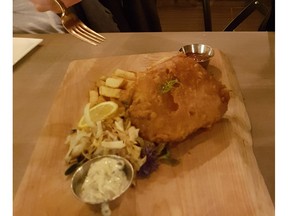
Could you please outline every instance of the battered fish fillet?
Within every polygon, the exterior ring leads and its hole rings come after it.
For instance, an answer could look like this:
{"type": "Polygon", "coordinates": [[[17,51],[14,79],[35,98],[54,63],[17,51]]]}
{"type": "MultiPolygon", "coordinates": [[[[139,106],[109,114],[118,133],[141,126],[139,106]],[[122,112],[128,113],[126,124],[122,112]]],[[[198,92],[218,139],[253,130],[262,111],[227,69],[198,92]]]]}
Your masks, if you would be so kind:
{"type": "Polygon", "coordinates": [[[229,93],[225,86],[218,81],[203,68],[191,58],[183,54],[179,54],[157,65],[153,66],[144,73],[138,73],[135,85],[136,86],[130,107],[128,111],[133,125],[140,129],[140,135],[147,140],[158,143],[163,142],[178,142],[183,140],[190,134],[201,128],[209,128],[214,123],[221,119],[227,109],[229,98],[229,93]],[[167,92],[167,85],[171,84],[167,92]]]}

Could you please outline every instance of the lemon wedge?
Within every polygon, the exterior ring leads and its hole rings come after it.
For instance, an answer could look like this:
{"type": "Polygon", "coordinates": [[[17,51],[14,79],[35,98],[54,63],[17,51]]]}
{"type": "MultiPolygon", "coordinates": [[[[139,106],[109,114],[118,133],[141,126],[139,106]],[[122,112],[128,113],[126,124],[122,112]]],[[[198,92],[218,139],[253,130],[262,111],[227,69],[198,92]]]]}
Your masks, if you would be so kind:
{"type": "Polygon", "coordinates": [[[89,126],[92,124],[105,119],[107,118],[117,111],[118,107],[118,104],[112,101],[106,101],[96,105],[89,109],[90,105],[89,102],[84,109],[84,114],[80,120],[78,124],[78,127],[81,128],[89,126]]]}

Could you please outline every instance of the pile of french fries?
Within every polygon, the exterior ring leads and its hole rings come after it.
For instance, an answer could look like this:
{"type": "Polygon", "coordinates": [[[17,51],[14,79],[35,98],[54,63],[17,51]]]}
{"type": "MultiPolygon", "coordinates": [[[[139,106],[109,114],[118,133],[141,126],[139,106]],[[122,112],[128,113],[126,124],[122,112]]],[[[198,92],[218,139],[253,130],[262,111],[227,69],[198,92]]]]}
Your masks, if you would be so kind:
{"type": "Polygon", "coordinates": [[[124,70],[120,69],[115,69],[117,70],[113,71],[112,76],[107,77],[105,76],[101,77],[96,83],[96,88],[92,90],[90,90],[89,95],[90,108],[91,106],[92,108],[95,104],[100,103],[106,100],[109,98],[108,100],[118,100],[125,104],[129,104],[129,103],[131,99],[134,87],[134,85],[136,78],[136,73],[134,72],[124,70]]]}

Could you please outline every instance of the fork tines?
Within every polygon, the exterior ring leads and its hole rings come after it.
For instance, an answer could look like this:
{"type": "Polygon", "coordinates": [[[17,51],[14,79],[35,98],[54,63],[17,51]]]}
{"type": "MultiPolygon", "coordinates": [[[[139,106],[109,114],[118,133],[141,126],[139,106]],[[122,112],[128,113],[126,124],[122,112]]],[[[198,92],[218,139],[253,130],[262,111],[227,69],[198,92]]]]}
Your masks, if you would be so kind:
{"type": "Polygon", "coordinates": [[[83,23],[81,22],[79,22],[69,30],[72,32],[70,33],[80,38],[81,39],[86,41],[91,44],[96,45],[104,41],[105,39],[105,37],[98,33],[94,31],[88,27],[83,23]]]}

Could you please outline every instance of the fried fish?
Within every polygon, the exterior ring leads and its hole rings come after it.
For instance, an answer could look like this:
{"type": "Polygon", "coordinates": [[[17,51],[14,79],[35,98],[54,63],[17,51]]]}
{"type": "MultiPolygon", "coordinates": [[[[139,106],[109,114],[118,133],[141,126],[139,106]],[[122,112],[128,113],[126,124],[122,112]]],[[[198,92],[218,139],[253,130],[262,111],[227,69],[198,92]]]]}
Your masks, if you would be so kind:
{"type": "Polygon", "coordinates": [[[228,89],[219,81],[218,81],[201,66],[191,58],[183,54],[179,54],[169,59],[153,66],[142,73],[138,73],[135,83],[135,89],[132,98],[132,102],[128,110],[132,124],[140,129],[140,135],[147,140],[158,143],[165,142],[178,142],[184,140],[187,136],[201,128],[209,128],[216,122],[220,120],[228,108],[228,103],[230,98],[228,89]]]}

